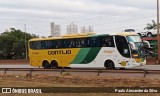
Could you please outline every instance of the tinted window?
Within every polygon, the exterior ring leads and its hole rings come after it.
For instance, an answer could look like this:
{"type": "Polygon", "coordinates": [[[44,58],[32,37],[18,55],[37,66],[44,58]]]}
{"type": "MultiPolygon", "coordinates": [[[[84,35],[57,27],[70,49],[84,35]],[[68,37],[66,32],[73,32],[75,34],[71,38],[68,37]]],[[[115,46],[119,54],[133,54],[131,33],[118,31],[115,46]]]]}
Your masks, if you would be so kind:
{"type": "Polygon", "coordinates": [[[56,43],[56,48],[63,48],[63,46],[64,42],[62,40],[58,40],[54,42],[56,43]]]}
{"type": "Polygon", "coordinates": [[[88,47],[100,47],[100,41],[99,37],[90,37],[89,39],[88,37],[88,41],[87,44],[88,42],[88,47]]]}
{"type": "Polygon", "coordinates": [[[55,40],[38,41],[36,41],[30,42],[31,49],[51,49],[66,48],[76,48],[91,47],[100,47],[100,38],[98,37],[91,37],[87,38],[83,38],[71,39],[55,40]]]}
{"type": "Polygon", "coordinates": [[[52,41],[41,41],[42,49],[51,49],[52,47],[52,41]]]}
{"type": "Polygon", "coordinates": [[[128,57],[130,57],[130,53],[129,46],[125,37],[123,36],[115,36],[116,46],[117,44],[117,49],[122,56],[130,58],[128,57]]]}
{"type": "Polygon", "coordinates": [[[33,41],[31,42],[30,43],[30,48],[33,49],[42,49],[41,42],[42,41],[33,41]]]}
{"type": "Polygon", "coordinates": [[[52,48],[56,48],[57,46],[57,41],[53,40],[52,41],[52,48]]]}
{"type": "Polygon", "coordinates": [[[75,45],[75,39],[69,39],[68,42],[69,48],[75,48],[76,43],[75,45]]]}
{"type": "Polygon", "coordinates": [[[101,38],[101,46],[104,47],[115,47],[114,43],[113,36],[104,36],[102,37],[101,38]]]}
{"type": "MultiPolygon", "coordinates": [[[[63,48],[69,48],[69,40],[68,39],[64,39],[63,42],[63,48]]],[[[62,47],[62,46],[61,45],[61,47],[62,47]]]]}
{"type": "Polygon", "coordinates": [[[76,39],[76,46],[77,48],[86,47],[86,39],[84,38],[79,38],[81,39],[76,39]]]}

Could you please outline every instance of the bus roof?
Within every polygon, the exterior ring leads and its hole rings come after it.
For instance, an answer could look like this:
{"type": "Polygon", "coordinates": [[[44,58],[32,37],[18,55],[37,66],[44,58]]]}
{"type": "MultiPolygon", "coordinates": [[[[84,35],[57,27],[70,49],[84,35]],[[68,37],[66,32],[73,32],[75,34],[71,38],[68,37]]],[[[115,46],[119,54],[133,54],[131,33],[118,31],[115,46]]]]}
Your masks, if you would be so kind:
{"type": "Polygon", "coordinates": [[[94,32],[88,32],[86,33],[82,33],[72,34],[68,34],[61,37],[72,37],[83,36],[96,35],[96,33],[94,32]]]}
{"type": "Polygon", "coordinates": [[[42,40],[51,40],[64,39],[74,38],[78,38],[91,37],[104,36],[109,36],[109,34],[102,34],[98,35],[95,33],[91,33],[93,32],[89,33],[85,33],[77,34],[73,34],[65,35],[60,37],[56,37],[42,38],[34,38],[28,41],[36,41],[39,40],[37,41],[42,40]]]}
{"type": "Polygon", "coordinates": [[[133,32],[119,32],[121,33],[116,33],[116,35],[126,36],[130,36],[133,35],[131,36],[136,35],[134,36],[139,35],[137,33],[133,32]]]}
{"type": "MultiPolygon", "coordinates": [[[[88,33],[73,34],[70,34],[59,37],[55,37],[41,38],[35,38],[28,41],[34,41],[47,40],[51,40],[64,39],[74,38],[78,38],[91,37],[104,36],[109,36],[109,34],[97,34],[93,32],[90,32],[88,33]]],[[[134,32],[119,32],[121,33],[116,33],[116,35],[127,36],[133,35],[131,36],[135,35],[139,35],[134,32]]]]}

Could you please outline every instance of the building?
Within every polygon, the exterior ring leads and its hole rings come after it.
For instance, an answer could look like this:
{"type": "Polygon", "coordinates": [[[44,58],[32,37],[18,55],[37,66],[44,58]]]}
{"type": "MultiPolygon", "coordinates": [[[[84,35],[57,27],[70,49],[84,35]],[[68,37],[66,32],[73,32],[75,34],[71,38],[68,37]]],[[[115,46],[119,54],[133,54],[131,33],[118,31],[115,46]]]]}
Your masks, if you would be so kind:
{"type": "Polygon", "coordinates": [[[61,36],[61,26],[59,25],[55,25],[53,21],[51,24],[51,36],[53,37],[57,37],[61,36]]]}
{"type": "Polygon", "coordinates": [[[76,25],[72,22],[71,24],[67,26],[67,34],[77,34],[78,33],[78,29],[77,25],[76,25]]]}
{"type": "Polygon", "coordinates": [[[91,26],[90,25],[87,29],[84,25],[82,28],[81,26],[81,33],[93,32],[93,27],[91,26]]]}

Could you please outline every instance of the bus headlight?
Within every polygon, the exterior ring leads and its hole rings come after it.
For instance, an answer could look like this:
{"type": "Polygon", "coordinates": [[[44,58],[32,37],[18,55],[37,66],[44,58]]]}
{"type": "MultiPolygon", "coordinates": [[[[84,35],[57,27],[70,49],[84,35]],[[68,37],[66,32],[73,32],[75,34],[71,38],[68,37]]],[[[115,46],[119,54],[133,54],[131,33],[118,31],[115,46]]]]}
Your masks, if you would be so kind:
{"type": "Polygon", "coordinates": [[[138,54],[132,54],[133,57],[138,57],[138,54]]]}

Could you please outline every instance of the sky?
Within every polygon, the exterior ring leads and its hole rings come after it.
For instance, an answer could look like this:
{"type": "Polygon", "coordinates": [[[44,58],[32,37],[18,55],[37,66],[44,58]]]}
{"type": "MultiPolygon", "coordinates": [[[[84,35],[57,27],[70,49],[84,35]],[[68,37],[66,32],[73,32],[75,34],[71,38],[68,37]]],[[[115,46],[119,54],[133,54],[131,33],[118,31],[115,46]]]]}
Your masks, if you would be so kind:
{"type": "Polygon", "coordinates": [[[51,35],[51,32],[50,23],[53,22],[58,25],[61,25],[61,34],[63,35],[67,33],[67,25],[70,25],[73,21],[78,27],[79,34],[82,26],[92,26],[94,31],[98,34],[109,34],[119,32],[121,32],[126,29],[131,28],[138,30],[143,30],[147,23],[151,23],[151,19],[156,21],[156,1],[158,0],[0,0],[0,33],[2,33],[7,29],[14,28],[19,29],[23,31],[25,31],[25,29],[24,25],[26,25],[26,32],[28,33],[35,34],[41,36],[46,36],[46,37],[51,35]]]}

